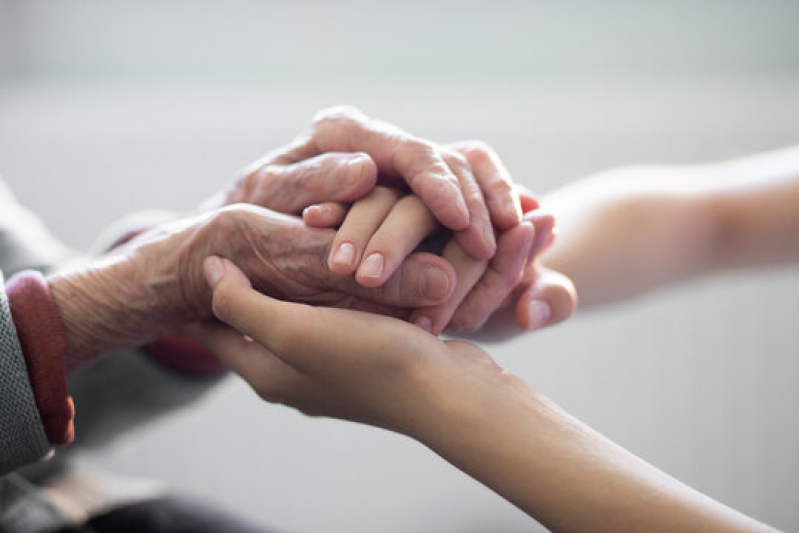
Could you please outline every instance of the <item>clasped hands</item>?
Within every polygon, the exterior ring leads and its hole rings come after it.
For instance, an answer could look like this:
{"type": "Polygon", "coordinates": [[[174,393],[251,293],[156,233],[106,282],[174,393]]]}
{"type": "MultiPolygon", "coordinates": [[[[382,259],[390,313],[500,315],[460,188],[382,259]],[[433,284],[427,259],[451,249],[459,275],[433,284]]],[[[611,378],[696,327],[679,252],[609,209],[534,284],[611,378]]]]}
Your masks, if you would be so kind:
{"type": "Polygon", "coordinates": [[[111,349],[142,343],[168,331],[186,327],[188,323],[211,318],[211,291],[203,276],[203,262],[210,256],[230,259],[250,279],[255,290],[281,300],[372,312],[407,319],[436,335],[445,329],[468,332],[480,328],[497,309],[515,297],[517,321],[522,328],[534,329],[559,322],[573,313],[573,289],[566,278],[543,268],[536,258],[552,239],[553,218],[539,211],[536,198],[513,187],[508,173],[494,152],[482,143],[464,143],[442,146],[413,136],[351,108],[333,108],[319,113],[309,130],[290,145],[270,153],[246,169],[232,186],[205,202],[200,213],[151,229],[99,260],[53,277],[49,282],[60,309],[67,334],[67,367],[72,371],[111,349]],[[453,234],[439,254],[413,251],[433,234],[440,236],[444,228],[453,234]]]}

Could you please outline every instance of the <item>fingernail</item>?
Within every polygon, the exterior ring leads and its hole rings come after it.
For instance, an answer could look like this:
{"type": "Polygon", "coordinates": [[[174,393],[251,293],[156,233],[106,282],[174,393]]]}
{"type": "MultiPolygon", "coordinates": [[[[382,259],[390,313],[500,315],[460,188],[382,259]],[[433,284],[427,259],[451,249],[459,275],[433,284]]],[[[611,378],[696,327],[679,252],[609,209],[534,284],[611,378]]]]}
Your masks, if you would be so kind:
{"type": "Polygon", "coordinates": [[[331,259],[331,263],[347,266],[351,266],[355,259],[355,248],[350,242],[344,242],[339,245],[335,251],[331,259]]]}
{"type": "Polygon", "coordinates": [[[432,331],[432,323],[430,318],[422,315],[416,318],[413,323],[418,327],[429,333],[432,331]]]}
{"type": "Polygon", "coordinates": [[[359,276],[367,278],[378,278],[382,275],[385,261],[382,254],[378,253],[368,255],[361,265],[358,271],[359,276]]]}
{"type": "Polygon", "coordinates": [[[532,300],[528,305],[528,330],[534,330],[539,329],[545,326],[549,322],[551,315],[550,307],[547,302],[540,300],[532,300]]]}
{"type": "Polygon", "coordinates": [[[216,285],[221,277],[224,275],[225,269],[223,262],[217,256],[211,256],[205,260],[203,269],[206,280],[209,286],[213,289],[216,285]]]}
{"type": "Polygon", "coordinates": [[[360,183],[363,177],[365,166],[366,157],[362,154],[351,159],[350,160],[347,165],[347,174],[346,181],[349,186],[354,186],[360,183]]]}
{"type": "Polygon", "coordinates": [[[436,267],[430,266],[425,269],[423,294],[425,298],[435,302],[439,302],[446,298],[450,292],[450,277],[443,269],[436,267]]]}

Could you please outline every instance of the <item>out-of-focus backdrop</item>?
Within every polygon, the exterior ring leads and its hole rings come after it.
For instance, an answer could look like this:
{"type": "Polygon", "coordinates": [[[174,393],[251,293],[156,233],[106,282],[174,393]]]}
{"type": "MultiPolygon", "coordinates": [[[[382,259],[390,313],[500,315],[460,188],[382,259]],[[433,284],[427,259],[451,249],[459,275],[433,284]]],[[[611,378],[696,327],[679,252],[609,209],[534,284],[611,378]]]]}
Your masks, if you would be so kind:
{"type": "MultiPolygon", "coordinates": [[[[506,2],[246,1],[0,0],[0,170],[17,194],[72,246],[85,247],[113,219],[140,208],[190,209],[224,184],[246,163],[293,138],[323,106],[347,102],[434,140],[483,138],[495,146],[519,181],[543,193],[584,174],[630,163],[689,163],[723,158],[799,143],[799,2],[784,0],[506,2]]],[[[756,275],[730,275],[700,282],[622,306],[581,315],[566,325],[491,349],[501,363],[592,426],[682,480],[736,508],[786,530],[799,530],[799,274],[796,268],[756,275]]],[[[337,421],[308,419],[288,409],[260,404],[242,383],[231,377],[200,404],[96,453],[93,461],[115,472],[157,478],[287,531],[406,532],[528,531],[537,527],[529,518],[413,441],[378,430],[337,421]]]]}

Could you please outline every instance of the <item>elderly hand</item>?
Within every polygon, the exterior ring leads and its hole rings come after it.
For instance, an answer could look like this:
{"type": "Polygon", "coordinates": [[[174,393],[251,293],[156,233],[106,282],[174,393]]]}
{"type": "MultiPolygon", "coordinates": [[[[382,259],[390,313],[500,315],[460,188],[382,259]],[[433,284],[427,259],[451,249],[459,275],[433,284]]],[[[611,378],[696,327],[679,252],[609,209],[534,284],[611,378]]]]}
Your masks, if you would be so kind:
{"type": "MultiPolygon", "coordinates": [[[[515,301],[516,322],[524,330],[533,330],[556,324],[570,317],[576,306],[576,298],[572,282],[560,273],[545,269],[537,258],[553,241],[554,217],[540,210],[537,199],[528,191],[520,187],[522,204],[525,213],[521,223],[498,232],[497,251],[490,261],[478,260],[466,253],[458,239],[453,239],[443,247],[442,256],[456,268],[457,285],[450,299],[436,306],[416,310],[410,319],[424,329],[439,334],[446,328],[458,332],[474,332],[482,328],[495,312],[515,301]]],[[[440,229],[435,219],[419,198],[391,188],[379,187],[348,209],[344,204],[332,202],[311,206],[304,211],[303,218],[312,227],[339,227],[328,264],[333,272],[342,276],[354,275],[362,285],[372,287],[379,286],[423,240],[440,229]]],[[[472,167],[475,175],[486,181],[486,176],[501,176],[500,183],[510,183],[509,173],[493,149],[481,142],[451,144],[448,148],[462,153],[472,167]]],[[[504,334],[513,333],[506,327],[499,328],[497,323],[507,322],[506,312],[498,314],[499,320],[491,320],[492,330],[502,329],[504,334]]]]}
{"type": "Polygon", "coordinates": [[[77,269],[59,274],[50,279],[51,289],[61,312],[67,336],[68,367],[71,371],[110,349],[142,343],[187,322],[210,316],[210,293],[202,277],[202,260],[212,254],[236,259],[255,281],[259,289],[282,298],[334,306],[350,307],[396,315],[407,315],[409,309],[443,301],[455,286],[452,268],[442,258],[429,254],[416,254],[408,258],[396,275],[379,289],[368,289],[349,279],[342,279],[331,274],[323,262],[334,236],[332,231],[307,228],[299,218],[279,214],[256,206],[239,204],[210,213],[174,222],[142,234],[112,254],[77,269]]]}
{"type": "Polygon", "coordinates": [[[368,117],[354,107],[334,107],[318,113],[310,129],[291,144],[268,154],[245,170],[230,190],[216,196],[207,207],[218,207],[227,203],[246,202],[261,205],[284,213],[297,214],[308,205],[324,202],[350,202],[369,192],[380,179],[403,183],[415,193],[442,225],[454,231],[458,240],[469,255],[482,260],[492,257],[496,248],[493,228],[506,229],[518,224],[522,215],[519,199],[506,173],[492,167],[481,168],[481,173],[474,173],[465,155],[455,147],[449,148],[411,135],[392,125],[368,117]],[[308,169],[309,175],[297,179],[296,164],[311,165],[349,161],[353,168],[340,171],[332,180],[308,169]],[[301,191],[305,201],[312,195],[312,201],[302,202],[297,196],[301,191]]]}

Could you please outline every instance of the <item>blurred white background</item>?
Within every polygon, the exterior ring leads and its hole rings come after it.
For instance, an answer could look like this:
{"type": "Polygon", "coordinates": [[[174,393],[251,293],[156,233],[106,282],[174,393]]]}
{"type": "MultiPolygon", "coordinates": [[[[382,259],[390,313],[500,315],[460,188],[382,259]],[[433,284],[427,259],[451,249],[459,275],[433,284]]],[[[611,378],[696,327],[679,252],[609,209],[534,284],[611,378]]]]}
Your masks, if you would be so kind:
{"type": "MultiPolygon", "coordinates": [[[[348,102],[436,141],[479,137],[492,143],[521,182],[543,193],[587,173],[630,163],[681,163],[714,160],[799,142],[799,3],[791,0],[546,2],[206,1],[0,0],[0,172],[26,204],[38,211],[59,236],[76,247],[86,247],[104,226],[123,214],[142,208],[190,209],[225,183],[246,163],[298,134],[318,108],[348,102]]],[[[583,315],[554,330],[490,348],[501,363],[586,422],[668,472],[728,504],[786,530],[799,530],[799,273],[796,269],[707,280],[627,305],[583,315]]],[[[215,500],[243,514],[288,531],[405,532],[529,531],[537,526],[520,512],[419,445],[397,435],[336,421],[310,420],[285,408],[263,405],[233,377],[200,404],[102,452],[94,460],[115,472],[162,478],[175,487],[215,500]]]]}

